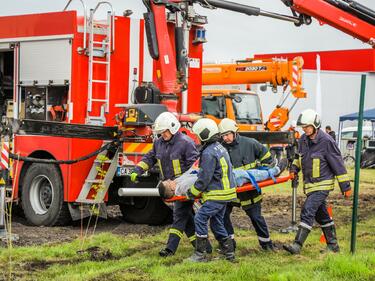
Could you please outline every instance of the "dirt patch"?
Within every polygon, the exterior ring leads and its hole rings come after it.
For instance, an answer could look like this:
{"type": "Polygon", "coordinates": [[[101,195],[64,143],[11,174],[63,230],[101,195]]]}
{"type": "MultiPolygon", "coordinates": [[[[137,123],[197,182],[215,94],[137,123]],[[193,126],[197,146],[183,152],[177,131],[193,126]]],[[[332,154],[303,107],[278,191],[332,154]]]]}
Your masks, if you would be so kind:
{"type": "Polygon", "coordinates": [[[94,247],[90,247],[84,250],[81,250],[77,251],[77,254],[80,255],[88,254],[91,261],[105,261],[111,259],[113,259],[113,256],[110,250],[106,249],[102,249],[101,247],[95,246],[94,247]]]}
{"type": "MultiPolygon", "coordinates": [[[[63,242],[68,242],[78,238],[86,232],[88,221],[87,219],[83,220],[82,226],[80,221],[74,222],[70,225],[66,226],[46,227],[29,225],[25,218],[15,213],[12,218],[12,233],[18,234],[19,238],[18,241],[12,242],[13,246],[26,246],[48,244],[48,245],[59,244],[63,242]]],[[[97,225],[95,229],[95,233],[109,232],[120,235],[137,234],[142,237],[159,233],[163,231],[167,226],[152,226],[131,224],[123,221],[121,212],[117,206],[110,206],[108,209],[108,219],[103,219],[99,218],[97,225]]],[[[95,219],[91,219],[88,231],[89,236],[94,230],[95,219]]],[[[3,241],[0,241],[0,247],[4,247],[8,244],[3,241]]]]}

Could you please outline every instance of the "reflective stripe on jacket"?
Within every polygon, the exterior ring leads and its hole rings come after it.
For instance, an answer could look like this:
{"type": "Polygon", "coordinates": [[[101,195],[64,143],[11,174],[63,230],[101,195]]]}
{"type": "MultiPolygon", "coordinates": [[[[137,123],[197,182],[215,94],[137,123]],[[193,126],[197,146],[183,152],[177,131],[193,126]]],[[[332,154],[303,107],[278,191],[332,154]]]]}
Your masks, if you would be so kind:
{"type": "Polygon", "coordinates": [[[341,191],[344,192],[350,189],[350,180],[345,167],[341,154],[337,145],[331,137],[320,129],[319,128],[317,134],[314,140],[310,140],[304,133],[299,141],[298,152],[292,166],[292,171],[296,173],[302,169],[304,184],[304,190],[306,194],[314,191],[323,190],[328,190],[330,191],[334,189],[334,179],[337,178],[341,191]]]}
{"type": "Polygon", "coordinates": [[[160,173],[163,180],[176,178],[189,169],[199,157],[199,153],[193,140],[189,137],[181,132],[177,132],[170,141],[165,141],[161,136],[154,142],[153,147],[142,159],[133,170],[139,175],[150,169],[152,167],[157,163],[159,167],[160,173]]]}
{"type": "Polygon", "coordinates": [[[202,195],[203,201],[211,200],[212,201],[224,201],[229,202],[235,200],[236,198],[235,180],[232,171],[232,165],[227,151],[219,142],[213,142],[204,147],[201,153],[200,161],[199,163],[200,167],[197,180],[191,188],[190,191],[194,196],[202,195]]]}
{"type": "MultiPolygon", "coordinates": [[[[267,148],[256,140],[251,138],[244,137],[237,134],[235,140],[231,144],[227,144],[223,141],[223,146],[227,149],[234,169],[242,169],[247,170],[256,168],[258,162],[262,165],[268,165],[272,163],[272,158],[271,154],[267,148]]],[[[237,195],[242,207],[245,209],[251,205],[255,203],[261,202],[263,196],[255,190],[251,190],[253,191],[242,192],[237,195]]]]}

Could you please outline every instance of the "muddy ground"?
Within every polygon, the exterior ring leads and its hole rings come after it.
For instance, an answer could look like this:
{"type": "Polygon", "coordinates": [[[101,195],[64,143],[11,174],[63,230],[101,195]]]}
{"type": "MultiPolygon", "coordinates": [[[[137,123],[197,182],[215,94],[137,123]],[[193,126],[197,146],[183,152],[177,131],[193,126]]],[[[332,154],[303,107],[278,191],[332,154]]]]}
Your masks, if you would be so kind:
{"type": "MultiPolygon", "coordinates": [[[[12,233],[19,235],[19,240],[12,243],[15,246],[27,246],[31,245],[52,244],[70,241],[80,236],[87,228],[88,221],[84,220],[81,227],[81,221],[62,227],[42,227],[30,226],[25,219],[21,215],[13,214],[12,233]]],[[[121,212],[117,206],[111,206],[108,211],[109,216],[107,220],[99,219],[94,233],[109,232],[120,235],[135,234],[147,235],[159,233],[168,228],[168,225],[162,226],[154,226],[130,224],[122,220],[121,212]]],[[[291,206],[290,197],[285,195],[271,195],[265,197],[262,206],[263,213],[271,230],[276,231],[289,226],[291,221],[291,206]]],[[[345,224],[351,221],[351,201],[345,201],[342,196],[333,193],[329,198],[329,204],[333,204],[333,208],[335,223],[339,226],[345,224]],[[339,211],[344,210],[344,212],[339,211]]],[[[359,205],[359,220],[363,219],[375,213],[375,194],[364,194],[360,196],[359,205]]],[[[252,229],[251,223],[243,211],[235,207],[232,216],[232,221],[235,226],[244,229],[252,229]]],[[[297,220],[299,215],[302,204],[305,197],[300,195],[298,198],[297,220]]],[[[94,229],[92,225],[87,231],[90,235],[94,229]]],[[[0,242],[0,246],[5,246],[5,242],[0,242]]]]}

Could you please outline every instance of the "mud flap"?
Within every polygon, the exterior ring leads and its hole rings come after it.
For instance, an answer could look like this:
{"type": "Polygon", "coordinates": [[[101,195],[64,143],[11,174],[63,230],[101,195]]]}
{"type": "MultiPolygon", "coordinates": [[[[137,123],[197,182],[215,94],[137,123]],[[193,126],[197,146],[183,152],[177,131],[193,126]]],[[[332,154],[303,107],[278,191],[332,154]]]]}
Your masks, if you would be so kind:
{"type": "Polygon", "coordinates": [[[92,214],[97,215],[102,218],[107,219],[108,216],[107,211],[107,207],[105,203],[96,204],[95,210],[93,210],[93,205],[91,204],[82,204],[78,205],[74,203],[68,203],[69,212],[70,212],[73,221],[75,221],[88,217],[92,214]]]}

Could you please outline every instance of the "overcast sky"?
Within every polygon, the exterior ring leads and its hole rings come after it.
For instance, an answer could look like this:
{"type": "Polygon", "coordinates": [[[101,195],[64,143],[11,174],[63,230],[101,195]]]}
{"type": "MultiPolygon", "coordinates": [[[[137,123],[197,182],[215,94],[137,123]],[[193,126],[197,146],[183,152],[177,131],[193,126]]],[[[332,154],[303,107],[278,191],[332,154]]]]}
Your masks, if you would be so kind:
{"type": "MultiPolygon", "coordinates": [[[[249,57],[258,53],[270,53],[325,50],[352,49],[369,48],[366,44],[329,26],[320,26],[318,22],[314,20],[310,26],[295,27],[293,23],[285,22],[269,18],[248,16],[223,10],[209,10],[196,5],[196,10],[203,15],[207,15],[209,23],[206,27],[208,41],[205,45],[204,61],[209,62],[218,61],[222,62],[249,57]]],[[[5,15],[58,11],[62,10],[68,1],[64,0],[0,0],[0,16],[5,15]]],[[[279,0],[236,0],[240,3],[259,7],[263,10],[286,14],[290,14],[290,10],[279,0]]],[[[117,15],[121,15],[125,9],[133,10],[134,16],[140,18],[145,10],[141,0],[109,0],[112,4],[117,15]]],[[[356,0],[364,5],[375,10],[375,0],[356,0]]],[[[72,0],[71,8],[81,11],[80,0],[72,0]]],[[[86,0],[87,7],[94,7],[98,0],[86,0]]]]}

